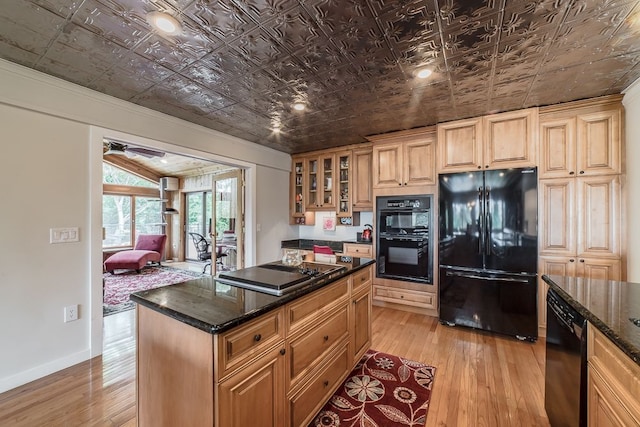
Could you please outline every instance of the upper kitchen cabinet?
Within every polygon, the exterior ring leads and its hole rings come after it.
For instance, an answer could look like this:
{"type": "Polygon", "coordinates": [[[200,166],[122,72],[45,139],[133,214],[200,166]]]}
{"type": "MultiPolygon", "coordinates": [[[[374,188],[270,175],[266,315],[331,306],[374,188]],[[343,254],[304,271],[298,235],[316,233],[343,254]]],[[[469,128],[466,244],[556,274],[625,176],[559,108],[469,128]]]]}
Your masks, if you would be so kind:
{"type": "Polygon", "coordinates": [[[541,109],[540,122],[540,163],[539,178],[553,178],[615,174],[621,173],[622,131],[622,108],[618,97],[606,97],[594,100],[564,104],[541,109]]]}
{"type": "Polygon", "coordinates": [[[374,189],[406,187],[435,184],[435,135],[432,128],[424,128],[417,130],[404,131],[391,134],[380,135],[367,138],[374,143],[373,150],[373,165],[372,169],[373,181],[372,185],[374,189]]]}
{"type": "Polygon", "coordinates": [[[538,126],[537,122],[538,112],[537,108],[532,108],[440,124],[437,126],[438,134],[439,172],[462,172],[477,169],[492,169],[536,166],[536,139],[538,126]]]}
{"type": "Polygon", "coordinates": [[[326,153],[315,156],[310,156],[306,158],[306,174],[307,186],[306,209],[311,211],[314,210],[333,210],[336,208],[335,185],[334,173],[336,170],[336,155],[333,153],[326,153]]]}
{"type": "Polygon", "coordinates": [[[315,221],[315,215],[311,212],[307,212],[305,197],[307,193],[306,157],[302,156],[294,156],[292,159],[292,166],[290,188],[290,219],[292,224],[307,225],[313,225],[315,221]]]}
{"type": "Polygon", "coordinates": [[[354,211],[373,211],[372,179],[371,181],[372,171],[372,147],[362,149],[354,149],[352,152],[352,161],[353,169],[352,174],[353,178],[352,205],[354,211]]]}

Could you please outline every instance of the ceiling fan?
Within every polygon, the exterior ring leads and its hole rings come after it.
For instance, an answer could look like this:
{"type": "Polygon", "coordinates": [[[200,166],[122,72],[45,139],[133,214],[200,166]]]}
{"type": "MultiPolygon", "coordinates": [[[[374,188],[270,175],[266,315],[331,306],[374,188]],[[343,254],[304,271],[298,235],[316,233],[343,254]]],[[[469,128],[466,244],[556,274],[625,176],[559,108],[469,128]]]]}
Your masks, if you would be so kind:
{"type": "Polygon", "coordinates": [[[160,157],[164,157],[166,153],[146,148],[129,146],[125,144],[119,142],[111,141],[106,141],[104,145],[106,150],[103,154],[108,155],[114,154],[115,155],[125,155],[128,157],[139,155],[147,158],[160,157]]]}

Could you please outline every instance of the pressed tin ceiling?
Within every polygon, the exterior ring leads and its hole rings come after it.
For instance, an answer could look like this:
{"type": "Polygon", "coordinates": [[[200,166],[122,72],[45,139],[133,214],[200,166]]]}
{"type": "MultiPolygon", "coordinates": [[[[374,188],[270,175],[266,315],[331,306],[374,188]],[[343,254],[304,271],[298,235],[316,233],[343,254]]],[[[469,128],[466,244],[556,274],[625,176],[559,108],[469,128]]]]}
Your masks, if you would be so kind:
{"type": "Polygon", "coordinates": [[[295,153],[363,142],[366,136],[492,113],[619,93],[640,77],[640,1],[620,0],[506,0],[484,1],[437,0],[349,0],[3,0],[0,9],[0,57],[115,97],[284,152],[295,153]],[[164,10],[178,19],[183,32],[175,36],[162,36],[146,22],[147,13],[164,10]],[[413,75],[423,65],[433,69],[432,77],[421,80],[413,75]],[[294,111],[291,104],[302,100],[308,106],[304,112],[294,111]],[[271,130],[280,123],[281,133],[271,130]]]}

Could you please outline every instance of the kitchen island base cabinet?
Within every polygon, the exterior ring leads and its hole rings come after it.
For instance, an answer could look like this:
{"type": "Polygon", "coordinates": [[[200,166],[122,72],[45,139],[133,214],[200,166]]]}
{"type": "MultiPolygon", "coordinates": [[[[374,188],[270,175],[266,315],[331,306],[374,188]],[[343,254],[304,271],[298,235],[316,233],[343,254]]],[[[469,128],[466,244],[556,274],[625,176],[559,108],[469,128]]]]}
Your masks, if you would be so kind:
{"type": "Polygon", "coordinates": [[[626,426],[640,426],[640,403],[638,399],[640,392],[640,366],[626,355],[610,340],[592,325],[588,324],[587,346],[588,358],[588,369],[587,390],[588,426],[593,427],[626,426]]]}
{"type": "Polygon", "coordinates": [[[371,345],[371,279],[374,266],[370,265],[220,334],[209,333],[142,305],[137,305],[137,373],[138,425],[143,427],[186,426],[242,427],[246,426],[295,427],[308,424],[339,386],[371,345]]]}
{"type": "Polygon", "coordinates": [[[139,426],[213,426],[214,411],[213,406],[214,391],[213,372],[213,354],[212,335],[175,320],[167,316],[142,306],[137,305],[137,417],[139,426]]]}
{"type": "Polygon", "coordinates": [[[285,367],[285,355],[281,348],[275,347],[252,363],[219,384],[217,391],[218,400],[217,405],[218,409],[216,426],[242,427],[266,427],[277,426],[285,417],[285,383],[284,379],[285,367]]]}

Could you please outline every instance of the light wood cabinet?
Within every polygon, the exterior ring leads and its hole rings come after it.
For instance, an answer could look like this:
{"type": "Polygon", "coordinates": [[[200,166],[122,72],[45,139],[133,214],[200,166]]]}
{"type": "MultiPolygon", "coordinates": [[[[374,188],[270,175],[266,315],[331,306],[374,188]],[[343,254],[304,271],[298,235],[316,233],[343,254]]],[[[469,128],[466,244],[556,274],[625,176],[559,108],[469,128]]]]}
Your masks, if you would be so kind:
{"type": "Polygon", "coordinates": [[[372,244],[345,243],[343,243],[343,251],[342,255],[356,257],[373,258],[372,248],[372,244]]]}
{"type": "Polygon", "coordinates": [[[306,198],[308,193],[307,189],[306,158],[303,156],[294,156],[292,159],[292,167],[290,183],[290,220],[291,224],[306,225],[313,225],[315,222],[315,215],[311,212],[307,211],[306,198]]]}
{"type": "Polygon", "coordinates": [[[439,124],[437,125],[438,139],[438,172],[462,172],[480,169],[492,169],[536,166],[536,146],[538,127],[538,108],[531,108],[511,112],[503,113],[439,124]]]}
{"type": "Polygon", "coordinates": [[[373,272],[372,268],[368,268],[353,274],[351,280],[350,329],[350,355],[354,364],[357,363],[364,354],[370,348],[372,334],[371,330],[372,312],[372,276],[373,272]]]}
{"type": "Polygon", "coordinates": [[[311,211],[316,210],[335,210],[336,206],[335,188],[336,184],[334,173],[336,170],[336,158],[335,153],[331,152],[306,158],[306,176],[307,186],[306,209],[311,211]]]}
{"type": "MultiPolygon", "coordinates": [[[[539,275],[554,274],[608,280],[624,280],[622,220],[622,166],[620,154],[623,149],[622,130],[622,108],[618,97],[605,97],[599,99],[569,103],[540,109],[539,175],[539,275]]],[[[546,304],[539,304],[539,327],[546,328],[546,304]]],[[[547,286],[540,280],[539,301],[546,301],[547,286]]]]}
{"type": "Polygon", "coordinates": [[[288,390],[289,412],[291,426],[308,425],[313,417],[348,374],[371,344],[371,305],[370,294],[372,270],[371,266],[342,279],[322,290],[289,304],[286,309],[288,324],[287,340],[289,357],[288,390]]]}
{"type": "Polygon", "coordinates": [[[552,275],[576,277],[584,277],[598,280],[613,281],[620,281],[622,277],[621,261],[616,258],[579,257],[571,256],[540,256],[539,259],[538,303],[538,319],[540,328],[545,328],[547,311],[546,306],[546,297],[548,289],[548,285],[541,279],[542,275],[552,275]]]}
{"type": "Polygon", "coordinates": [[[392,188],[431,185],[435,184],[435,152],[436,146],[434,133],[430,130],[405,131],[368,138],[374,142],[373,150],[372,185],[374,189],[392,188]]]}
{"type": "MultiPolygon", "coordinates": [[[[540,180],[538,185],[540,219],[539,234],[539,275],[563,275],[608,280],[622,280],[621,245],[621,232],[620,179],[619,175],[570,178],[550,179],[540,180]]],[[[546,305],[538,304],[540,328],[546,327],[546,305]]],[[[539,283],[539,301],[545,302],[547,287],[540,278],[539,283]]]]}
{"type": "Polygon", "coordinates": [[[208,333],[141,305],[137,306],[137,372],[138,418],[140,426],[196,425],[201,426],[239,426],[253,425],[271,427],[307,425],[352,369],[371,344],[371,282],[373,266],[369,266],[350,275],[228,331],[217,335],[208,333]]]}
{"type": "Polygon", "coordinates": [[[376,300],[388,302],[421,308],[432,309],[436,309],[436,305],[437,297],[435,293],[418,291],[407,289],[396,288],[374,285],[373,298],[376,300]]]}
{"type": "Polygon", "coordinates": [[[640,425],[640,403],[638,399],[640,392],[640,367],[619,349],[604,335],[589,323],[588,328],[587,346],[588,358],[587,399],[588,423],[589,427],[634,426],[640,425]]]}
{"type": "Polygon", "coordinates": [[[611,176],[539,180],[539,209],[541,213],[540,236],[540,255],[562,255],[572,257],[601,257],[620,258],[621,220],[620,176],[611,176]]]}
{"type": "Polygon", "coordinates": [[[545,109],[540,118],[540,141],[539,145],[540,157],[539,178],[558,178],[576,176],[608,175],[621,173],[622,133],[622,109],[619,103],[613,103],[609,101],[592,102],[579,104],[571,104],[574,108],[565,108],[561,110],[557,108],[545,109]]]}
{"type": "Polygon", "coordinates": [[[437,124],[438,154],[438,172],[468,171],[482,168],[483,160],[483,147],[482,118],[469,119],[437,124]]]}
{"type": "Polygon", "coordinates": [[[291,224],[306,225],[315,225],[315,211],[335,211],[341,225],[359,225],[361,211],[371,211],[373,207],[373,200],[371,180],[372,154],[370,146],[367,148],[334,150],[325,150],[292,157],[292,165],[290,189],[290,210],[291,224]]]}
{"type": "MultiPolygon", "coordinates": [[[[257,426],[270,427],[282,425],[281,420],[285,419],[286,404],[285,393],[285,364],[286,360],[283,349],[276,347],[255,359],[241,370],[227,378],[218,385],[216,392],[218,398],[218,410],[216,414],[216,425],[234,427],[257,426]]],[[[180,425],[192,425],[185,423],[179,424],[180,425]]]]}
{"type": "Polygon", "coordinates": [[[371,147],[364,149],[355,149],[352,151],[353,179],[352,204],[354,211],[373,211],[372,176],[372,162],[373,156],[371,147]]]}

